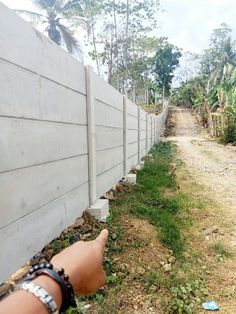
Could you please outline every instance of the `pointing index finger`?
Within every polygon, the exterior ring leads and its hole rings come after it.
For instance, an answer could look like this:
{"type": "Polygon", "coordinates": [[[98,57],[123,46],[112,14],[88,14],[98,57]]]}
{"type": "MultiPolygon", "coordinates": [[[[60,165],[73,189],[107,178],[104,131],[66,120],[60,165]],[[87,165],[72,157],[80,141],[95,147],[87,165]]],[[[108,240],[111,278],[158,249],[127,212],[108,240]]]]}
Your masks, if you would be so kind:
{"type": "Polygon", "coordinates": [[[96,239],[96,241],[100,243],[101,244],[104,249],[106,244],[107,243],[108,237],[108,231],[107,229],[103,229],[99,235],[96,239]]]}

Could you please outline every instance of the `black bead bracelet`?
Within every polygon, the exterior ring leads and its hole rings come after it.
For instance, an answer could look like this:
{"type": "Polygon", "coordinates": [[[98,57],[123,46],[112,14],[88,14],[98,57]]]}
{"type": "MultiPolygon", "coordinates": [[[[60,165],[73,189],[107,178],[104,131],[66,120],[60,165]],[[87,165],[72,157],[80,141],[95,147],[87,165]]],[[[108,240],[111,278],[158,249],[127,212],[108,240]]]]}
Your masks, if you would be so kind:
{"type": "Polygon", "coordinates": [[[36,265],[31,268],[28,273],[28,274],[24,280],[29,281],[34,279],[40,275],[47,275],[58,283],[61,289],[63,298],[61,307],[60,312],[62,312],[66,310],[71,306],[71,307],[75,307],[76,305],[73,287],[72,286],[69,281],[69,276],[66,275],[63,268],[59,269],[55,269],[51,263],[41,263],[43,264],[36,265]]]}

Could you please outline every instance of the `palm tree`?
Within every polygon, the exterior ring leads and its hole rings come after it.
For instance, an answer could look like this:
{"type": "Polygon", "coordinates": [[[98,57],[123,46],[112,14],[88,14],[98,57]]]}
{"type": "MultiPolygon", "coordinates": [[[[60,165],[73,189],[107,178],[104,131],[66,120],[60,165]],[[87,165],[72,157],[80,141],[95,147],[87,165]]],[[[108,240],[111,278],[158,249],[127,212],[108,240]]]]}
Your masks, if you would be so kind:
{"type": "Polygon", "coordinates": [[[209,80],[209,84],[219,82],[227,75],[230,77],[233,71],[236,66],[236,59],[235,42],[231,40],[230,36],[224,40],[223,45],[221,52],[220,59],[215,69],[211,74],[209,80]]]}
{"type": "Polygon", "coordinates": [[[81,1],[75,0],[33,0],[34,5],[39,8],[40,12],[41,13],[24,10],[16,10],[17,13],[23,14],[29,16],[33,20],[38,22],[45,27],[44,31],[47,32],[49,38],[57,44],[61,45],[64,43],[68,51],[69,52],[78,51],[81,53],[79,45],[77,40],[74,35],[73,31],[71,29],[72,22],[78,21],[87,23],[84,19],[78,16],[79,13],[82,13],[81,1]]]}

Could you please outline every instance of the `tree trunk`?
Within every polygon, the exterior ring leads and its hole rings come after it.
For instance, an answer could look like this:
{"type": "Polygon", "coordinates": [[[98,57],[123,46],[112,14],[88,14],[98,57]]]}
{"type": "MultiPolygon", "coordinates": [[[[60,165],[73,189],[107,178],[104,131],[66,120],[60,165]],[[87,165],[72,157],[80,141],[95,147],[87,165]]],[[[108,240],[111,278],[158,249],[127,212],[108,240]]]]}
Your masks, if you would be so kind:
{"type": "Polygon", "coordinates": [[[97,49],[96,44],[96,39],[94,29],[94,23],[92,19],[92,28],[91,26],[92,32],[92,38],[94,50],[96,63],[98,76],[101,77],[100,65],[99,62],[97,49]]]}
{"type": "MultiPolygon", "coordinates": [[[[115,56],[117,64],[118,64],[119,57],[118,40],[117,27],[116,10],[116,4],[115,0],[113,0],[112,4],[113,12],[113,19],[115,35],[115,56]]],[[[120,84],[119,83],[119,77],[120,76],[116,75],[116,82],[117,90],[121,89],[119,87],[120,84]]]]}

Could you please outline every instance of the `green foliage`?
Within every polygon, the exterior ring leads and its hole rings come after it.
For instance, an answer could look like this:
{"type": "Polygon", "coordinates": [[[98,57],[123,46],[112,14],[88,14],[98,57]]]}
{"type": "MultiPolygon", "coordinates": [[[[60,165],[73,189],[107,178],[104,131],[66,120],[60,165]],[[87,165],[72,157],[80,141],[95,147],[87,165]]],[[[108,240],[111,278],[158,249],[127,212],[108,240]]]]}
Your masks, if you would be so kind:
{"type": "Polygon", "coordinates": [[[225,40],[231,36],[232,31],[227,24],[223,23],[222,23],[219,28],[213,30],[213,32],[210,39],[210,44],[208,49],[204,50],[200,63],[201,69],[200,68],[200,73],[207,77],[208,77],[215,71],[219,64],[221,64],[225,56],[225,40]]]}
{"type": "Polygon", "coordinates": [[[152,272],[150,272],[146,275],[145,282],[145,287],[147,291],[148,291],[151,286],[154,285],[158,288],[160,288],[161,284],[163,280],[162,275],[158,272],[150,271],[152,272]]]}
{"type": "Polygon", "coordinates": [[[24,10],[17,10],[15,11],[22,15],[27,15],[33,21],[37,20],[43,27],[47,33],[49,38],[57,44],[60,45],[65,45],[69,53],[76,51],[81,54],[81,50],[72,30],[72,24],[71,22],[75,17],[76,12],[82,12],[82,9],[80,1],[74,0],[54,1],[56,0],[33,0],[34,4],[39,8],[41,13],[24,10]],[[62,23],[63,19],[66,23],[62,23]]]}
{"type": "Polygon", "coordinates": [[[157,18],[157,13],[159,10],[159,0],[149,0],[145,1],[141,0],[133,1],[129,0],[125,1],[121,0],[90,0],[84,2],[84,16],[87,22],[85,27],[89,26],[88,31],[88,42],[89,54],[96,62],[98,75],[102,76],[102,68],[106,67],[106,71],[104,74],[108,77],[108,82],[122,92],[127,91],[134,101],[137,94],[144,93],[146,86],[146,82],[150,77],[150,59],[154,54],[157,38],[152,37],[152,31],[156,28],[157,18]],[[149,20],[148,25],[145,21],[149,20]]]}
{"type": "Polygon", "coordinates": [[[51,246],[54,252],[55,253],[57,254],[58,253],[62,250],[62,246],[60,241],[58,240],[53,240],[51,244],[51,246]]]}
{"type": "Polygon", "coordinates": [[[74,240],[74,236],[72,232],[68,232],[66,235],[64,240],[63,243],[64,248],[68,247],[75,242],[74,240]]]}
{"type": "Polygon", "coordinates": [[[181,53],[179,49],[175,46],[171,44],[167,41],[167,38],[163,37],[164,38],[160,38],[159,42],[156,48],[156,51],[155,56],[153,62],[154,62],[154,66],[153,73],[154,71],[156,81],[161,91],[163,91],[163,95],[168,94],[170,89],[170,88],[174,75],[173,73],[179,64],[179,60],[181,56],[181,53]]]}
{"type": "Polygon", "coordinates": [[[166,143],[161,143],[152,150],[152,154],[154,157],[154,161],[146,161],[144,169],[138,173],[138,184],[135,188],[134,193],[130,199],[130,212],[140,217],[147,217],[152,224],[156,226],[160,234],[160,239],[171,248],[177,257],[180,257],[184,249],[185,240],[181,233],[181,211],[184,211],[183,200],[183,196],[179,195],[174,197],[163,197],[161,191],[167,188],[176,189],[176,183],[173,176],[169,175],[171,168],[170,164],[173,160],[175,149],[174,145],[168,142],[166,143]]]}
{"type": "Polygon", "coordinates": [[[171,288],[172,300],[171,299],[170,309],[170,313],[177,314],[192,314],[197,312],[197,308],[200,304],[204,295],[206,294],[206,292],[203,288],[203,281],[199,280],[195,280],[194,282],[189,283],[185,285],[179,285],[181,286],[171,288]]]}
{"type": "Polygon", "coordinates": [[[232,252],[230,251],[228,247],[221,242],[217,242],[215,243],[211,246],[211,247],[214,252],[218,255],[222,257],[223,257],[227,258],[232,256],[232,252]]]}
{"type": "MultiPolygon", "coordinates": [[[[220,142],[225,143],[223,144],[231,143],[234,145],[236,145],[236,99],[234,103],[230,106],[227,106],[225,109],[224,114],[226,118],[227,123],[225,128],[223,136],[220,138],[220,142]]],[[[234,88],[235,90],[236,93],[236,84],[234,88]]]]}
{"type": "Polygon", "coordinates": [[[231,37],[231,29],[225,24],[221,24],[220,28],[214,30],[210,40],[210,46],[204,53],[201,58],[201,75],[184,83],[178,88],[172,91],[171,102],[177,105],[196,109],[202,120],[204,126],[209,126],[209,117],[213,111],[220,113],[224,122],[222,125],[221,130],[224,126],[223,134],[219,140],[223,143],[231,143],[236,146],[236,69],[236,49],[235,47],[236,43],[231,37]]]}

